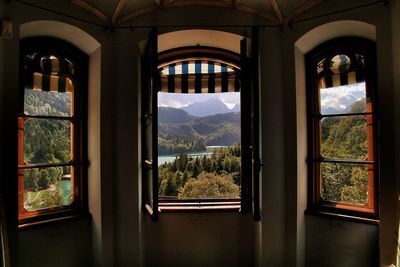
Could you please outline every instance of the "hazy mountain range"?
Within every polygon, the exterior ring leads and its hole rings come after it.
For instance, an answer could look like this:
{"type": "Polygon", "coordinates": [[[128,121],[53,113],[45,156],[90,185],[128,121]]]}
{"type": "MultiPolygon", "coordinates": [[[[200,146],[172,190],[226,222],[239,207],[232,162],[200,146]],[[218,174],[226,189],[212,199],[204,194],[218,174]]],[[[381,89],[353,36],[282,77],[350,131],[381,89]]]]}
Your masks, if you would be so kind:
{"type": "Polygon", "coordinates": [[[240,106],[241,105],[237,104],[231,109],[229,109],[220,99],[216,98],[212,98],[204,101],[199,102],[195,102],[187,106],[180,108],[185,111],[189,114],[198,117],[203,117],[212,115],[221,114],[232,112],[239,112],[240,110],[240,106]]]}

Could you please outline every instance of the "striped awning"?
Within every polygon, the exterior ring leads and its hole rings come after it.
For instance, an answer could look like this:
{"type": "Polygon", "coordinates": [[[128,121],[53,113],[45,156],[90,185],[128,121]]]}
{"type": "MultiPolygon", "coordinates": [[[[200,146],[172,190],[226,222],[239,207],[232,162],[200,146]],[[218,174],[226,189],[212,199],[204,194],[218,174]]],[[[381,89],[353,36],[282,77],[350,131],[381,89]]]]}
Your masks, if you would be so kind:
{"type": "Polygon", "coordinates": [[[70,78],[63,76],[43,74],[44,73],[34,72],[31,79],[26,82],[25,89],[31,89],[37,91],[59,92],[62,93],[68,92],[69,93],[73,92],[74,86],[72,81],[70,78]]]}
{"type": "Polygon", "coordinates": [[[61,59],[51,55],[47,56],[45,56],[40,59],[40,67],[43,73],[49,74],[52,75],[73,75],[74,70],[73,65],[71,62],[65,59],[61,59]]]}
{"type": "Polygon", "coordinates": [[[172,63],[162,67],[159,69],[161,78],[161,82],[160,91],[167,93],[212,93],[235,92],[240,92],[239,69],[225,63],[208,60],[186,60],[183,61],[172,63]]]}
{"type": "Polygon", "coordinates": [[[338,74],[326,75],[321,78],[320,77],[319,83],[318,85],[319,89],[323,89],[327,88],[336,87],[353,84],[358,83],[365,81],[364,75],[362,73],[355,71],[350,71],[352,72],[338,74]]]}
{"type": "Polygon", "coordinates": [[[365,79],[363,71],[363,65],[362,58],[355,57],[353,63],[347,55],[340,54],[333,57],[329,62],[329,68],[325,69],[324,70],[325,66],[320,66],[327,63],[324,58],[321,62],[323,64],[318,64],[317,69],[318,69],[318,73],[322,72],[319,81],[318,87],[321,89],[327,88],[336,87],[358,83],[363,82],[365,79]]]}
{"type": "Polygon", "coordinates": [[[73,92],[74,88],[73,82],[71,78],[74,72],[73,64],[65,59],[60,59],[54,56],[50,55],[41,57],[39,61],[39,67],[35,68],[35,70],[31,72],[27,71],[25,82],[25,89],[29,89],[37,91],[57,92],[64,93],[69,93],[73,92]]]}

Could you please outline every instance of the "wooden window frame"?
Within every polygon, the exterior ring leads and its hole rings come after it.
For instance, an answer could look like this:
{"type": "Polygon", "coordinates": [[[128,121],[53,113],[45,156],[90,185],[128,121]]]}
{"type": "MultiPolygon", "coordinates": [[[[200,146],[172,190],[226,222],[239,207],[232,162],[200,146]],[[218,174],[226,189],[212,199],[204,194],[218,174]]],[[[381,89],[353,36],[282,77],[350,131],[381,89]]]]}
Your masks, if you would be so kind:
{"type": "Polygon", "coordinates": [[[252,29],[252,40],[251,53],[248,52],[248,39],[244,38],[241,42],[241,55],[225,50],[212,47],[205,47],[197,46],[174,49],[158,53],[157,44],[157,28],[152,28],[142,59],[142,104],[142,154],[142,186],[143,206],[155,222],[159,219],[158,213],[163,211],[230,211],[235,210],[245,214],[252,212],[255,221],[261,220],[260,212],[259,181],[259,175],[261,164],[259,157],[259,148],[258,101],[259,73],[258,36],[259,28],[252,29]],[[156,99],[158,93],[154,92],[160,84],[160,76],[158,70],[158,66],[174,61],[190,57],[215,59],[236,66],[241,66],[241,74],[242,86],[247,87],[246,93],[240,92],[240,96],[242,111],[245,107],[248,112],[241,112],[241,121],[247,122],[247,127],[241,127],[241,142],[242,160],[241,177],[249,177],[241,180],[241,199],[203,199],[175,201],[159,200],[158,191],[158,172],[153,171],[158,168],[157,159],[154,155],[158,155],[153,145],[147,145],[148,142],[157,143],[158,136],[153,133],[158,132],[157,125],[153,120],[157,120],[157,114],[148,114],[150,109],[154,111],[158,106],[154,102],[146,104],[150,98],[156,99]],[[151,121],[153,136],[146,136],[146,130],[151,121]],[[148,158],[151,153],[152,159],[148,158]],[[145,91],[153,91],[151,93],[145,91]]]}
{"type": "Polygon", "coordinates": [[[20,64],[21,70],[20,95],[18,121],[18,218],[19,228],[24,228],[44,223],[84,216],[88,215],[87,184],[87,169],[88,165],[87,150],[87,109],[88,97],[87,93],[88,83],[88,56],[77,48],[66,42],[58,39],[47,37],[33,37],[21,40],[20,47],[20,64]],[[27,80],[27,70],[24,66],[24,55],[33,53],[38,53],[44,55],[53,55],[59,58],[66,58],[71,61],[74,67],[74,74],[70,77],[74,85],[74,90],[71,94],[71,111],[70,116],[63,117],[50,115],[28,115],[24,113],[25,78],[27,80]],[[41,119],[69,121],[71,129],[71,161],[63,163],[48,163],[28,164],[24,162],[24,122],[29,119],[41,119]],[[24,207],[24,170],[35,168],[63,167],[70,166],[73,179],[71,190],[74,196],[73,202],[69,205],[49,208],[33,211],[27,211],[24,207]]]}
{"type": "Polygon", "coordinates": [[[338,216],[344,218],[350,218],[367,222],[377,223],[379,215],[378,193],[379,191],[379,161],[378,138],[378,126],[376,102],[376,48],[374,42],[366,39],[354,37],[344,37],[335,39],[327,42],[310,51],[306,56],[307,98],[308,160],[308,203],[307,212],[313,214],[317,213],[321,214],[338,216]],[[320,101],[318,84],[319,78],[316,69],[317,63],[326,58],[330,58],[339,54],[350,54],[358,53],[363,55],[365,59],[364,75],[365,81],[367,108],[366,112],[360,113],[325,115],[320,115],[320,101]],[[324,159],[321,154],[320,142],[321,134],[320,123],[322,118],[329,117],[339,117],[356,116],[358,115],[366,116],[367,122],[367,134],[368,160],[324,159]],[[324,201],[321,196],[322,177],[319,165],[323,162],[345,164],[360,164],[368,166],[368,196],[367,203],[363,205],[352,204],[341,202],[324,201]]]}

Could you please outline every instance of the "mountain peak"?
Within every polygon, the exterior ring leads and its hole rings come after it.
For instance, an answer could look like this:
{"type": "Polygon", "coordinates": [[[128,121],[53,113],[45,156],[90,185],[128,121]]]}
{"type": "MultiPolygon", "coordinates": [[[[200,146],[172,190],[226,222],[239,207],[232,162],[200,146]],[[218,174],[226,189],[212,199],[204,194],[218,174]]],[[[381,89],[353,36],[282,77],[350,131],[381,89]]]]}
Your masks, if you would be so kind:
{"type": "Polygon", "coordinates": [[[203,117],[212,115],[225,113],[232,112],[221,100],[216,97],[215,98],[211,98],[204,101],[199,102],[195,102],[187,106],[182,108],[183,110],[192,115],[198,117],[203,117]]]}
{"type": "Polygon", "coordinates": [[[240,112],[240,104],[235,104],[235,106],[231,109],[229,110],[232,112],[240,112]]]}

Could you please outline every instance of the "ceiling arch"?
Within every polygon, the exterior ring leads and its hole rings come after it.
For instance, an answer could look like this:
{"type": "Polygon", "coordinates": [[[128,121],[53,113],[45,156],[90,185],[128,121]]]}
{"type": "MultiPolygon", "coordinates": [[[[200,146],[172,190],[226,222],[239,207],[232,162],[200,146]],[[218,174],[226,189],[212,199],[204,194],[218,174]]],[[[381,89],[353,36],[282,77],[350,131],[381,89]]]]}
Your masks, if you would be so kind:
{"type": "Polygon", "coordinates": [[[305,0],[301,1],[295,0],[165,0],[143,1],[121,0],[117,2],[114,0],[68,0],[73,4],[82,8],[96,17],[106,26],[114,27],[126,24],[139,17],[156,11],[180,7],[201,6],[207,6],[224,8],[234,10],[245,13],[254,15],[263,19],[272,26],[284,26],[288,24],[301,14],[322,3],[326,0],[305,0]]]}

